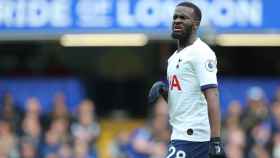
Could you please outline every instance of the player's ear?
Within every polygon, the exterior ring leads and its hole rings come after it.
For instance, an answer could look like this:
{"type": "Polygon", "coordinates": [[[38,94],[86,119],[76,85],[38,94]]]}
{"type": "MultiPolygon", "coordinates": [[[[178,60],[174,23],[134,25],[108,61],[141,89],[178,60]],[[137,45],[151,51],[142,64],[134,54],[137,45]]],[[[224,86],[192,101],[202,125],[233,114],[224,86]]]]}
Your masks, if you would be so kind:
{"type": "Polygon", "coordinates": [[[195,20],[193,23],[193,28],[194,30],[198,30],[200,23],[199,21],[195,20]]]}
{"type": "Polygon", "coordinates": [[[196,22],[193,22],[192,25],[192,30],[195,31],[198,29],[198,26],[196,22]]]}

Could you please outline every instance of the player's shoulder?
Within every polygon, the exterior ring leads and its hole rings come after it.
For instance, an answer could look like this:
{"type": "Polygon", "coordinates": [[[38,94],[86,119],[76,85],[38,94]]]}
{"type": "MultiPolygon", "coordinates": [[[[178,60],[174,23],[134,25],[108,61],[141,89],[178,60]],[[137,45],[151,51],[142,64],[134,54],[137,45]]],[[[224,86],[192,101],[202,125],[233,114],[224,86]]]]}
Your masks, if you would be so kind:
{"type": "Polygon", "coordinates": [[[198,38],[196,42],[195,43],[194,48],[195,46],[195,52],[193,53],[197,56],[210,57],[216,57],[215,52],[210,48],[208,44],[207,44],[199,38],[198,38]]]}

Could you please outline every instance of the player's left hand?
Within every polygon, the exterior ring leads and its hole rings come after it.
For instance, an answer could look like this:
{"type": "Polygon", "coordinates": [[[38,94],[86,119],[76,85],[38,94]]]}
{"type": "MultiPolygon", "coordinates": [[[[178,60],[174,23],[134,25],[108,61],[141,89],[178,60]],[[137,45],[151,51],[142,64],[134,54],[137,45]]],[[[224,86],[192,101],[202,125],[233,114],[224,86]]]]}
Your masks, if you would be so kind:
{"type": "Polygon", "coordinates": [[[148,103],[150,104],[154,104],[160,96],[163,96],[164,99],[167,100],[168,87],[169,86],[164,83],[165,82],[160,81],[156,81],[158,82],[155,82],[149,92],[148,99],[148,103]]]}
{"type": "Polygon", "coordinates": [[[209,158],[226,158],[226,155],[224,151],[223,145],[220,138],[218,137],[214,137],[216,138],[211,138],[210,142],[209,151],[209,158]]]}

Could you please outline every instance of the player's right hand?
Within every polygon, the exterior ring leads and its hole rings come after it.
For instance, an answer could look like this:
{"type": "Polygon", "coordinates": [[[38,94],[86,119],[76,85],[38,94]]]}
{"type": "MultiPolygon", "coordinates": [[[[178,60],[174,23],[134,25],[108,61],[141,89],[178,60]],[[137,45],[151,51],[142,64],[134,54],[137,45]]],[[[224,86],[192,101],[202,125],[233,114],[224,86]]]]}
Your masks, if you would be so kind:
{"type": "Polygon", "coordinates": [[[161,81],[158,81],[154,83],[149,92],[148,99],[148,103],[150,104],[154,104],[160,96],[163,96],[166,101],[167,101],[168,87],[166,83],[165,85],[165,83],[161,81]]]}
{"type": "Polygon", "coordinates": [[[223,148],[223,145],[220,138],[218,137],[214,138],[211,138],[210,142],[209,151],[209,158],[226,158],[226,155],[223,148]]]}

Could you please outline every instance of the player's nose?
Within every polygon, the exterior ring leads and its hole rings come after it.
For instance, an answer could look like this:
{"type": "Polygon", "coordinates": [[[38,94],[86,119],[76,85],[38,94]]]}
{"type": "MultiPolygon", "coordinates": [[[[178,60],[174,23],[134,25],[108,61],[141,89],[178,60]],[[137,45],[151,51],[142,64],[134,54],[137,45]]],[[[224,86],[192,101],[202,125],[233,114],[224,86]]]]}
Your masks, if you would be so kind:
{"type": "Polygon", "coordinates": [[[174,24],[182,23],[182,20],[179,18],[175,18],[177,19],[174,19],[173,23],[174,21],[174,24]]]}

